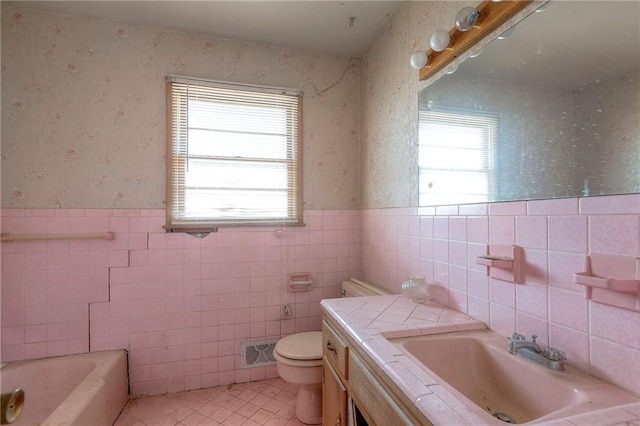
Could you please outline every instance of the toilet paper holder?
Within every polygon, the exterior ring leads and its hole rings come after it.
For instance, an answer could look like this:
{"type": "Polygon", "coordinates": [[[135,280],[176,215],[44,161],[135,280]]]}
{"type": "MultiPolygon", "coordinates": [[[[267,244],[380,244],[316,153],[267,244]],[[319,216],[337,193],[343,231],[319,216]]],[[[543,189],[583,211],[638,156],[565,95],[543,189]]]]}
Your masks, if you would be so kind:
{"type": "Polygon", "coordinates": [[[289,290],[293,292],[304,291],[310,291],[312,282],[311,273],[293,273],[288,275],[289,290]]]}

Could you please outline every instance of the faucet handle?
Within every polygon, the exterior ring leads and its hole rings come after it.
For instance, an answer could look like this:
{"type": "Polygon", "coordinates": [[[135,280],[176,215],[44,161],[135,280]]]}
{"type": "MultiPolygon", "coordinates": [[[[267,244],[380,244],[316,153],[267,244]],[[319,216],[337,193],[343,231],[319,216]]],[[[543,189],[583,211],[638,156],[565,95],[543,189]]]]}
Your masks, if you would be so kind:
{"type": "Polygon", "coordinates": [[[566,356],[565,352],[551,347],[548,347],[544,349],[544,354],[545,358],[546,358],[553,361],[557,361],[566,360],[566,356]]]}
{"type": "Polygon", "coordinates": [[[526,340],[526,336],[523,335],[516,332],[513,332],[513,333],[510,340],[513,341],[524,341],[526,340]]]}

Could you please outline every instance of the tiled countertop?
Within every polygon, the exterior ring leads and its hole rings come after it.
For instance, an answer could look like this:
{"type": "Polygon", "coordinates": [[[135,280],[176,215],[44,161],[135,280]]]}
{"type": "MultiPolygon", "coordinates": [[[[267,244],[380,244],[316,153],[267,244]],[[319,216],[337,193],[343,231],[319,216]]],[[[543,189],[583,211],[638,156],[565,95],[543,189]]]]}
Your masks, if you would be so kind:
{"type": "MultiPolygon", "coordinates": [[[[446,389],[386,339],[391,338],[459,331],[464,331],[487,328],[484,323],[452,309],[431,301],[419,304],[410,301],[402,295],[360,297],[322,300],[321,305],[324,312],[350,336],[371,359],[406,395],[427,418],[437,425],[479,425],[487,423],[464,406],[460,400],[446,389]]],[[[623,424],[640,426],[640,402],[537,424],[560,426],[591,425],[618,425],[623,424]]]]}

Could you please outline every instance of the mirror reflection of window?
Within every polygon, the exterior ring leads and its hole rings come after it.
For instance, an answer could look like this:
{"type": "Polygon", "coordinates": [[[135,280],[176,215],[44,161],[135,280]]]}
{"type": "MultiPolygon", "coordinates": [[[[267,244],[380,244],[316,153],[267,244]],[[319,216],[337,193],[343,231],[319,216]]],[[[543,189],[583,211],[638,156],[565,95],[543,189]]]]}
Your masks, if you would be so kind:
{"type": "MultiPolygon", "coordinates": [[[[418,109],[427,109],[430,101],[436,107],[445,106],[471,110],[491,111],[500,118],[495,167],[495,197],[488,201],[511,201],[635,193],[640,193],[640,40],[640,1],[551,1],[543,13],[533,13],[518,23],[515,32],[506,39],[484,40],[465,53],[450,52],[463,60],[453,74],[434,75],[419,93],[418,109]]],[[[540,4],[534,2],[525,11],[531,11],[540,4]]],[[[458,200],[449,199],[447,204],[457,204],[458,200]]],[[[421,205],[436,204],[426,201],[422,198],[421,205]]]]}
{"type": "Polygon", "coordinates": [[[438,205],[485,202],[495,200],[494,170],[496,138],[499,118],[495,115],[470,110],[433,109],[419,111],[419,205],[438,205]]]}

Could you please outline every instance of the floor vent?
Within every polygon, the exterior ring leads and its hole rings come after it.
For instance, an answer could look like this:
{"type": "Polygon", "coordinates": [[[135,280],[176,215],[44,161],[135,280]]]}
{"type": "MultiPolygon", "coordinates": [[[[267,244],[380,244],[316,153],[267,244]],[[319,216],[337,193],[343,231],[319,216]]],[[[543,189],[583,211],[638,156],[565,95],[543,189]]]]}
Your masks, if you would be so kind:
{"type": "Polygon", "coordinates": [[[271,365],[275,365],[276,361],[273,355],[273,351],[277,342],[279,339],[268,340],[249,342],[241,342],[241,368],[251,368],[271,365]]]}

